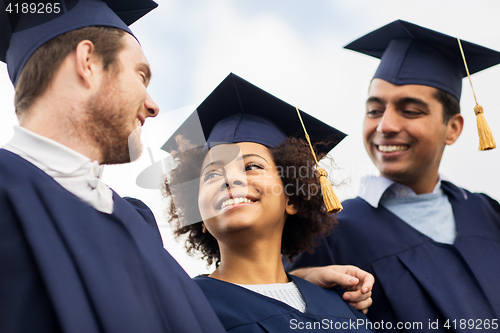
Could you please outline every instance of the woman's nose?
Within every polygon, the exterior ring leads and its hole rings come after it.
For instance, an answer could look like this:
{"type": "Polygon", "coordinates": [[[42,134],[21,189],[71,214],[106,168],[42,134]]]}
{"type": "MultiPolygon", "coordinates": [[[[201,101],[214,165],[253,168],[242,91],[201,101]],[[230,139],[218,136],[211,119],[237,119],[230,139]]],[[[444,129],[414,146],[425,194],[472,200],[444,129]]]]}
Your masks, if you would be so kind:
{"type": "Polygon", "coordinates": [[[246,186],[246,178],[244,174],[236,175],[232,175],[226,174],[226,175],[220,185],[220,190],[225,190],[229,188],[233,188],[239,186],[246,186]]]}

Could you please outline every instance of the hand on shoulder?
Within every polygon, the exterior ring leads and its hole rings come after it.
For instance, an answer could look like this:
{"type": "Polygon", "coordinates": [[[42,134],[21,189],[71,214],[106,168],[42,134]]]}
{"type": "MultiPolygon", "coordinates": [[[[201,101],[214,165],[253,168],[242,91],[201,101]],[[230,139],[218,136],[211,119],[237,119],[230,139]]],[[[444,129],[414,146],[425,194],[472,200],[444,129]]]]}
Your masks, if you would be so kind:
{"type": "Polygon", "coordinates": [[[328,265],[330,266],[301,268],[290,272],[290,273],[306,280],[323,288],[331,288],[339,286],[348,291],[343,296],[344,300],[353,306],[358,310],[362,311],[366,314],[369,308],[372,304],[371,291],[375,280],[373,275],[354,266],[348,265],[328,265]]]}

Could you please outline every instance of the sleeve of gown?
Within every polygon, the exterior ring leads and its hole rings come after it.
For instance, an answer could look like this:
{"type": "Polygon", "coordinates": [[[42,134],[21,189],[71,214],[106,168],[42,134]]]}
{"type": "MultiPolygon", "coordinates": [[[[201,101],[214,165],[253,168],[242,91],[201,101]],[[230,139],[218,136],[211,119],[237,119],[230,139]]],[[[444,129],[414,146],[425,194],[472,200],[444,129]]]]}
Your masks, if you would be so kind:
{"type": "Polygon", "coordinates": [[[500,215],[500,205],[498,201],[497,201],[485,194],[481,193],[480,196],[496,213],[496,214],[500,215]]]}
{"type": "Polygon", "coordinates": [[[129,197],[125,197],[122,199],[124,199],[134,207],[141,215],[144,219],[155,231],[160,239],[161,241],[161,234],[158,227],[155,217],[151,210],[145,203],[138,199],[129,197]]]}

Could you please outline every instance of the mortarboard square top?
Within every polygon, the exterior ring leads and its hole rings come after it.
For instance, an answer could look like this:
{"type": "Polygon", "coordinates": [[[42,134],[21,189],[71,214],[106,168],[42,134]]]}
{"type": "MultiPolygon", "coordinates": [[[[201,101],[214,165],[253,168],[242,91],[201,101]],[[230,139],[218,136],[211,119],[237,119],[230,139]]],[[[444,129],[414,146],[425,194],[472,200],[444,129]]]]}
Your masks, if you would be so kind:
{"type": "Polygon", "coordinates": [[[23,13],[22,4],[15,6],[13,1],[1,0],[0,15],[0,60],[7,63],[10,78],[15,86],[24,66],[33,53],[42,45],[48,41],[64,33],[88,26],[107,26],[121,29],[133,35],[128,26],[158,6],[153,0],[66,0],[58,1],[59,7],[49,6],[47,1],[37,1],[35,13],[31,12],[31,8],[27,6],[27,12],[23,13]],[[10,12],[6,10],[10,3],[10,12]],[[39,3],[45,5],[40,7],[39,3]]]}
{"type": "MultiPolygon", "coordinates": [[[[306,138],[295,107],[285,102],[232,73],[231,72],[199,106],[167,141],[161,148],[168,152],[181,151],[176,139],[180,134],[196,146],[212,147],[218,144],[226,143],[253,142],[269,147],[276,147],[288,137],[306,138]]],[[[327,144],[317,147],[317,154],[326,154],[342,140],[347,135],[304,112],[300,111],[306,129],[313,143],[328,142],[327,144]]]]}
{"type": "MultiPolygon", "coordinates": [[[[365,35],[349,44],[345,48],[382,59],[374,76],[397,85],[414,84],[425,85],[444,90],[460,100],[462,85],[462,79],[467,75],[459,47],[457,39],[453,37],[405,21],[397,20],[365,35]]],[[[465,41],[461,41],[470,73],[473,74],[482,70],[500,63],[500,52],[493,50],[465,41]]]]}

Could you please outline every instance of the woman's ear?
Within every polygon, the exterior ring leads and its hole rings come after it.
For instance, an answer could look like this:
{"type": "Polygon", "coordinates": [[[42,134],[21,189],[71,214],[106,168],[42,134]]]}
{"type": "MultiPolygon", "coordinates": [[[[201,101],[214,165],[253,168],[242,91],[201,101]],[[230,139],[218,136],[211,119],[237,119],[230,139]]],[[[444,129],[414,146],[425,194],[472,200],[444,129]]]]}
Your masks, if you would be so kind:
{"type": "Polygon", "coordinates": [[[286,199],[286,205],[285,210],[288,215],[293,215],[297,213],[298,211],[290,201],[290,199],[288,196],[286,199]]]}

